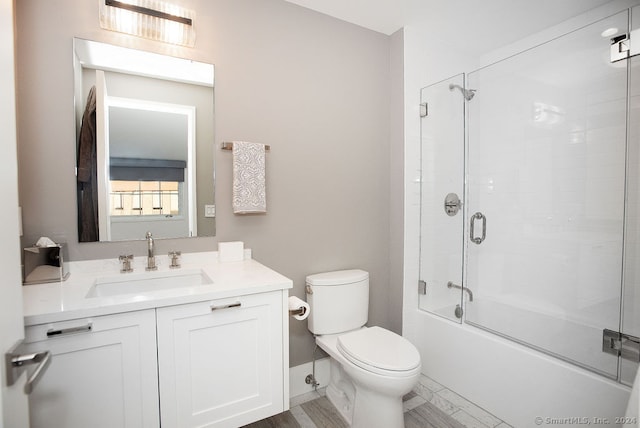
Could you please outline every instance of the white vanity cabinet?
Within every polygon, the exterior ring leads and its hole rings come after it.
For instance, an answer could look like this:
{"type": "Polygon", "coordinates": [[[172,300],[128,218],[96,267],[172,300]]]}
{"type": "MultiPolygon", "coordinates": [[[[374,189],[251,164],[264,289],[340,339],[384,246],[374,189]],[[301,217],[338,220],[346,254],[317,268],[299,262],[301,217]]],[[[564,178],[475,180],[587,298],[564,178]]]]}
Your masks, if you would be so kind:
{"type": "Polygon", "coordinates": [[[45,427],[84,428],[144,427],[157,428],[159,424],[155,309],[30,326],[25,329],[25,352],[50,351],[52,355],[51,363],[29,398],[31,428],[45,427]]]}
{"type": "Polygon", "coordinates": [[[288,381],[288,376],[284,376],[284,364],[288,365],[288,355],[283,347],[283,338],[285,326],[284,307],[287,291],[280,290],[270,292],[161,308],[157,308],[157,329],[159,376],[162,427],[236,427],[256,421],[288,409],[288,402],[284,382],[288,381]]]}

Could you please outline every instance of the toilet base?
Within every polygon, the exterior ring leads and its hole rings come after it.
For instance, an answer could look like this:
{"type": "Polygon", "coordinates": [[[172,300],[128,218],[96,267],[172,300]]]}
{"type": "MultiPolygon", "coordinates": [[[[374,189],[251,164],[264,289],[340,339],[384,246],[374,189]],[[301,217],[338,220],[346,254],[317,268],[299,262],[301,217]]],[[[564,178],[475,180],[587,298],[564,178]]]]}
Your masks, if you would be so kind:
{"type": "Polygon", "coordinates": [[[353,410],[353,419],[352,428],[369,428],[374,427],[397,428],[404,428],[404,415],[403,410],[402,397],[393,398],[388,396],[381,395],[377,392],[369,391],[361,386],[357,388],[357,394],[353,410]]]}
{"type": "MultiPolygon", "coordinates": [[[[374,427],[395,428],[404,428],[404,418],[402,397],[393,398],[388,396],[384,396],[375,391],[370,391],[362,386],[355,388],[351,382],[341,379],[338,386],[331,382],[326,389],[326,397],[352,428],[370,428],[374,427]]],[[[331,369],[334,370],[333,363],[331,369]]]]}
{"type": "Polygon", "coordinates": [[[393,388],[399,386],[391,379],[378,379],[388,386],[392,386],[388,394],[380,393],[381,385],[374,382],[372,390],[367,382],[361,383],[357,381],[358,376],[349,375],[352,368],[345,369],[342,364],[333,358],[330,359],[330,379],[325,395],[351,428],[373,428],[377,427],[392,428],[404,428],[404,417],[402,399],[403,395],[409,391],[415,382],[411,381],[409,385],[403,384],[400,389],[393,388]]]}
{"type": "Polygon", "coordinates": [[[330,379],[325,395],[352,428],[404,428],[404,418],[402,398],[407,393],[411,391],[418,381],[421,367],[419,366],[401,376],[388,376],[367,371],[355,365],[346,359],[337,348],[337,335],[326,335],[316,337],[316,342],[330,357],[330,379]]]}
{"type": "Polygon", "coordinates": [[[330,361],[330,381],[325,393],[328,399],[350,426],[352,423],[353,409],[353,405],[355,398],[355,387],[346,377],[343,368],[335,359],[331,358],[330,361]]]}

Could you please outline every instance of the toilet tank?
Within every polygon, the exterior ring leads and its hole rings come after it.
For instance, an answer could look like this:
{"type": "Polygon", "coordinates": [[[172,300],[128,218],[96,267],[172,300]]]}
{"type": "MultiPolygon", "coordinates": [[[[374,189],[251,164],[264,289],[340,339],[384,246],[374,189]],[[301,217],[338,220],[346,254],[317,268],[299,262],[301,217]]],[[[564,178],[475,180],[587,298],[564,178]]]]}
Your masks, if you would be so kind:
{"type": "Polygon", "coordinates": [[[368,319],[369,287],[369,273],[362,270],[343,270],[309,275],[306,279],[306,299],[310,306],[308,321],[308,329],[314,334],[320,335],[325,334],[334,334],[356,329],[365,325],[368,319]]]}

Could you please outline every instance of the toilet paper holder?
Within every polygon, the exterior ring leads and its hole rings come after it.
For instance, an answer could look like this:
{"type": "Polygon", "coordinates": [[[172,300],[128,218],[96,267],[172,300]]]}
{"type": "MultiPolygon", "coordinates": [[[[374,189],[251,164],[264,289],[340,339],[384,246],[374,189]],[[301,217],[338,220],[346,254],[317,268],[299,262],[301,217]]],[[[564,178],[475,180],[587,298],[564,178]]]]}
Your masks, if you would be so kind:
{"type": "Polygon", "coordinates": [[[290,316],[303,315],[305,314],[307,310],[305,307],[301,307],[293,310],[289,310],[289,314],[290,316]]]}

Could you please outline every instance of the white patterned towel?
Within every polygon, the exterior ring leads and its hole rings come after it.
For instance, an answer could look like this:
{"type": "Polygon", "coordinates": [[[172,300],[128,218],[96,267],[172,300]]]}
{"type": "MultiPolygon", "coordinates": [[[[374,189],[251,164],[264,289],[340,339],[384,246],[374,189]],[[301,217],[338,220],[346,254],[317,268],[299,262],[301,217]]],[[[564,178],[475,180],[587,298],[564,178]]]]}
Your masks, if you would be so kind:
{"type": "Polygon", "coordinates": [[[260,213],[266,213],[265,159],[265,145],[263,144],[238,141],[233,141],[233,210],[235,214],[260,213]]]}

